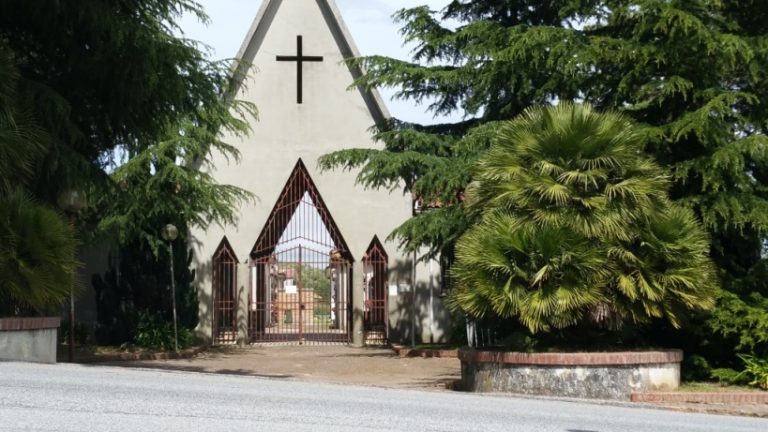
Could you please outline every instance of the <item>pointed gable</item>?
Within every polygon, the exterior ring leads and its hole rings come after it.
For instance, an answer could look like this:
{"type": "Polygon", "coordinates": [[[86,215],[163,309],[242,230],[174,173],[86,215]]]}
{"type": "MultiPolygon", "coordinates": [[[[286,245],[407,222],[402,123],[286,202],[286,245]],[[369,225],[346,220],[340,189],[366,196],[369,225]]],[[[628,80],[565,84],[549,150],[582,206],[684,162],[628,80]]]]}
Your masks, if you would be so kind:
{"type": "Polygon", "coordinates": [[[299,159],[277,200],[251,252],[251,258],[256,259],[272,254],[284,233],[293,219],[305,195],[308,195],[313,202],[320,220],[338,249],[347,260],[352,261],[352,257],[346,242],[340,232],[306,167],[301,159],[299,159]]]}
{"type": "MultiPolygon", "coordinates": [[[[262,6],[256,16],[237,55],[239,62],[232,74],[235,82],[232,90],[237,93],[245,80],[257,54],[260,50],[267,34],[281,7],[288,2],[294,2],[298,0],[263,0],[262,6]]],[[[313,0],[317,5],[324,20],[331,33],[341,55],[341,59],[361,57],[357,48],[334,0],[313,0]]],[[[391,117],[376,88],[368,90],[363,86],[358,86],[358,90],[376,124],[383,124],[391,117]]],[[[346,65],[353,79],[357,80],[364,74],[359,67],[352,65],[346,65]]],[[[296,36],[301,37],[302,33],[299,26],[296,30],[296,36]]],[[[279,56],[288,57],[288,53],[279,56]]]]}
{"type": "Polygon", "coordinates": [[[365,256],[368,260],[375,261],[382,261],[382,259],[385,263],[388,259],[388,255],[384,247],[378,237],[378,235],[374,235],[366,251],[365,256]]]}
{"type": "Polygon", "coordinates": [[[221,260],[228,262],[238,263],[239,261],[236,254],[229,241],[225,234],[222,239],[217,248],[213,259],[214,261],[221,260]]]}

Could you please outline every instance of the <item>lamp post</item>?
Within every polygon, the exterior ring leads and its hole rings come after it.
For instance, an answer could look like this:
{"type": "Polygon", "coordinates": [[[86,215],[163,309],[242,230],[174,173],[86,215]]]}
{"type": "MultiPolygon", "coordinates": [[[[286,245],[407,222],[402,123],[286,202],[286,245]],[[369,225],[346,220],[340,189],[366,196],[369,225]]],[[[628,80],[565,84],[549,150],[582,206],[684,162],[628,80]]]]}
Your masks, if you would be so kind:
{"type": "Polygon", "coordinates": [[[164,240],[168,241],[169,246],[170,258],[171,293],[172,295],[173,322],[174,334],[174,351],[178,353],[178,343],[177,320],[176,304],[175,285],[174,267],[173,263],[174,259],[173,248],[173,242],[178,236],[178,230],[173,224],[166,224],[161,230],[161,235],[164,240]]]}
{"type": "MultiPolygon", "coordinates": [[[[74,232],[75,229],[77,215],[87,204],[87,200],[86,193],[82,191],[71,189],[67,189],[60,192],[57,198],[57,203],[62,210],[69,216],[69,222],[74,232]]],[[[70,363],[74,362],[74,345],[75,323],[75,308],[74,289],[76,276],[74,270],[70,282],[69,338],[68,345],[68,360],[70,363]]]]}

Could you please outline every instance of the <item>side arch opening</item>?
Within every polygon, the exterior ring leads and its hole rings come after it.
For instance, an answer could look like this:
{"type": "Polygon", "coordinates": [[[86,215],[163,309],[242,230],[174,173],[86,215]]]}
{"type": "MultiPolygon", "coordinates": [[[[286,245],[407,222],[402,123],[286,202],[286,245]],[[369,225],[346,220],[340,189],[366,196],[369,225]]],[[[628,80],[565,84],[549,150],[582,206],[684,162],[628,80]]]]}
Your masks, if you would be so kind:
{"type": "Polygon", "coordinates": [[[387,295],[388,273],[388,256],[378,237],[374,236],[363,258],[364,316],[364,340],[367,345],[385,345],[388,341],[388,314],[387,295]]]}
{"type": "Polygon", "coordinates": [[[213,344],[231,344],[237,342],[237,276],[238,260],[228,240],[225,235],[212,258],[213,276],[213,344]]]}

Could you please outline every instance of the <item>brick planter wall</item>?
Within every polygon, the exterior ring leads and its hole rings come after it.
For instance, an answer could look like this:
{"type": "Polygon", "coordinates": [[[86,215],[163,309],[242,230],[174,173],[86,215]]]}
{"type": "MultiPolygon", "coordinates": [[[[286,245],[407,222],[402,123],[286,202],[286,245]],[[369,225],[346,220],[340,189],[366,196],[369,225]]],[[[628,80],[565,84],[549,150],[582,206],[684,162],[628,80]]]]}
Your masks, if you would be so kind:
{"type": "Polygon", "coordinates": [[[5,360],[25,361],[51,363],[56,363],[56,347],[57,333],[60,323],[59,317],[43,317],[41,318],[0,318],[0,359],[5,360]]]}
{"type": "Polygon", "coordinates": [[[673,390],[679,387],[682,352],[678,350],[641,352],[583,353],[530,353],[481,351],[463,349],[458,352],[462,365],[462,388],[467,391],[484,392],[503,392],[564,397],[629,400],[631,393],[660,390],[673,390]]]}

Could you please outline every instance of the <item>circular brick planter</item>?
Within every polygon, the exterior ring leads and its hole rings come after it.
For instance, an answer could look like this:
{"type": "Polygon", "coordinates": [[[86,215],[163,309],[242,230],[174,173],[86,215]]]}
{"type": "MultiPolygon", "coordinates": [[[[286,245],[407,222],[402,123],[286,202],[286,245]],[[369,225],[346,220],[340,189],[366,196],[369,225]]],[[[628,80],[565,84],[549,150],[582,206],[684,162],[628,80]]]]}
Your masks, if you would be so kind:
{"type": "Polygon", "coordinates": [[[463,349],[458,352],[462,367],[462,388],[467,391],[484,392],[504,392],[564,397],[628,400],[633,392],[673,390],[679,387],[680,377],[680,366],[683,356],[680,350],[636,352],[556,353],[531,353],[480,351],[469,349],[463,349]]]}

